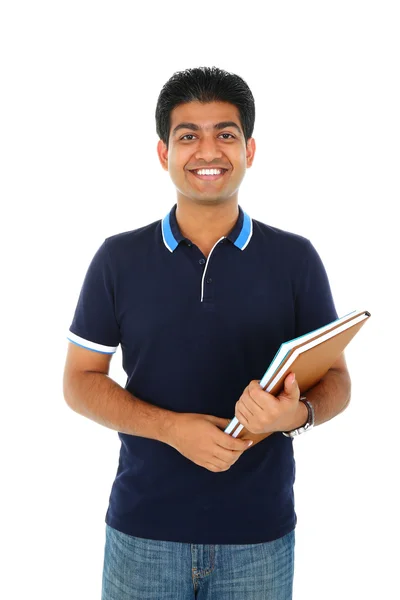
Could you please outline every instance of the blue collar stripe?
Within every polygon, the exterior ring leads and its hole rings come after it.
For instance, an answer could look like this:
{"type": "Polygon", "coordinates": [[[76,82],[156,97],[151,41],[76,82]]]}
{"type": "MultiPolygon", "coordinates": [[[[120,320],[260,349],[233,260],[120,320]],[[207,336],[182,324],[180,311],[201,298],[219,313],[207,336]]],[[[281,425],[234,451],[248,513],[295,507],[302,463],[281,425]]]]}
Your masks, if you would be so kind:
{"type": "Polygon", "coordinates": [[[178,244],[172,232],[170,225],[170,215],[169,212],[162,221],[162,233],[164,242],[168,249],[172,252],[174,251],[178,244]]]}
{"type": "Polygon", "coordinates": [[[244,217],[242,229],[236,241],[235,240],[235,245],[243,251],[251,239],[252,233],[252,222],[249,216],[244,212],[244,217]]]}

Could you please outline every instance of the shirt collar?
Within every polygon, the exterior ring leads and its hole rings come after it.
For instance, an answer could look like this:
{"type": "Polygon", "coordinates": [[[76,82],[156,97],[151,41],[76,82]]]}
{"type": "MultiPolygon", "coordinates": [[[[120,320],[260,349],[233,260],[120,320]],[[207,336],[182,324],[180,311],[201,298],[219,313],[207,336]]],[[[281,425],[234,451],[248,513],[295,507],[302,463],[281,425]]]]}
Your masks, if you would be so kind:
{"type": "MultiPolygon", "coordinates": [[[[239,204],[239,215],[235,225],[225,238],[229,239],[236,247],[243,251],[247,246],[252,236],[253,231],[252,220],[242,209],[239,204]]],[[[162,235],[164,243],[167,248],[170,252],[174,251],[181,241],[186,239],[182,234],[179,228],[176,218],[176,212],[177,204],[175,204],[167,215],[161,220],[162,235]]]]}

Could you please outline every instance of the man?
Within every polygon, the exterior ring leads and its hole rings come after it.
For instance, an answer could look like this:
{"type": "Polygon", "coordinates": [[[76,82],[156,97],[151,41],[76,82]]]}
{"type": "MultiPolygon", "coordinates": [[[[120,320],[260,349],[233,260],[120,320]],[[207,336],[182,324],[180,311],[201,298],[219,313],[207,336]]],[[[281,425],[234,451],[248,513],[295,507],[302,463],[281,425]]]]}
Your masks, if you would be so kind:
{"type": "Polygon", "coordinates": [[[179,600],[204,599],[289,600],[292,596],[296,516],[293,497],[294,465],[292,436],[282,434],[302,428],[314,416],[316,426],[334,417],[347,406],[350,396],[350,381],[343,355],[303,400],[292,374],[286,378],[284,390],[276,397],[262,390],[258,383],[281,343],[335,320],[337,316],[324,266],[309,240],[251,219],[238,203],[238,191],[246,171],[253,163],[255,152],[253,133],[255,113],[253,94],[241,77],[215,68],[196,68],[174,74],[161,90],[156,109],[159,160],[177,188],[177,203],[164,218],[141,228],[108,237],[99,248],[88,269],[70,329],[64,380],[64,399],[74,411],[118,432],[121,441],[120,460],[106,516],[106,533],[102,600],[163,599],[179,600]],[[108,377],[110,359],[120,343],[127,380],[125,390],[108,377]],[[223,431],[234,414],[250,433],[245,440],[232,437],[223,431]]]}

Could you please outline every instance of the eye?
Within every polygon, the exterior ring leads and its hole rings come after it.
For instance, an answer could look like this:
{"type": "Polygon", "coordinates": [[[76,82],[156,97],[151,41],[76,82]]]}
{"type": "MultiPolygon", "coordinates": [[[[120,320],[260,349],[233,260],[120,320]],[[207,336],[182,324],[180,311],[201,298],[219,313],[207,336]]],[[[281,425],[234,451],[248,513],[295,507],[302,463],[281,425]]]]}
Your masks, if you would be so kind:
{"type": "MultiPolygon", "coordinates": [[[[180,138],[180,140],[184,140],[184,138],[190,137],[194,137],[194,134],[187,134],[180,138]]],[[[223,133],[219,135],[227,136],[231,136],[231,138],[236,139],[234,138],[236,137],[229,133],[223,133]]],[[[226,139],[228,138],[223,138],[226,139]]],[[[187,140],[190,141],[192,140],[187,140]]]]}

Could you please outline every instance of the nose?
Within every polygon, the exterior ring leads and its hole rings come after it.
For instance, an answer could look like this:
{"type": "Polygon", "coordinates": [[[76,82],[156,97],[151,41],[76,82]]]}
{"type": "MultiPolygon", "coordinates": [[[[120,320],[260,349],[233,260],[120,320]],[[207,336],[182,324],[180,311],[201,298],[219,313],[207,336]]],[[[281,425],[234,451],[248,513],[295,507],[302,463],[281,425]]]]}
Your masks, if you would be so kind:
{"type": "Polygon", "coordinates": [[[208,163],[213,161],[213,159],[219,159],[224,154],[218,149],[218,145],[211,134],[211,136],[204,136],[200,141],[197,149],[195,155],[195,160],[202,159],[208,163]]]}

